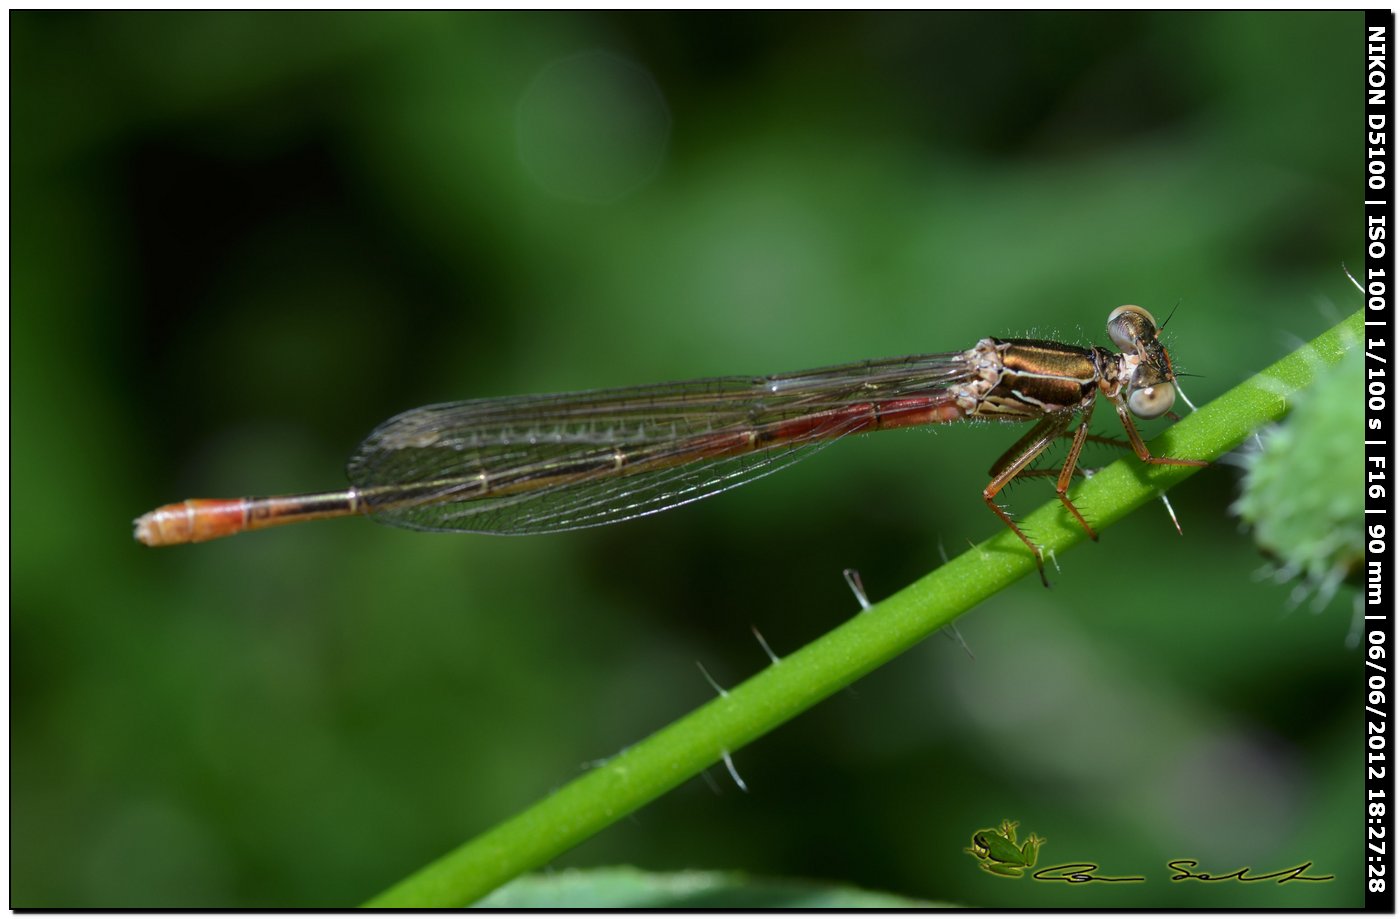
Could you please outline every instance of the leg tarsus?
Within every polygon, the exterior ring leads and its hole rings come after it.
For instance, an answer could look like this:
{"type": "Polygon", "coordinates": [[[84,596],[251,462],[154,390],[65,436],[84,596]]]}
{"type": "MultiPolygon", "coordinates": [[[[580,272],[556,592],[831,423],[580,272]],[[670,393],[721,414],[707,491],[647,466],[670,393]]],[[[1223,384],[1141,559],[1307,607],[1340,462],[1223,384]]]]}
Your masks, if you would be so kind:
{"type": "Polygon", "coordinates": [[[1029,548],[1034,559],[1042,582],[1046,588],[1051,587],[1044,566],[1043,553],[1040,546],[1030,540],[1023,531],[1019,528],[1006,511],[994,501],[995,492],[990,492],[990,486],[983,493],[984,500],[987,505],[1020,540],[1029,548]]]}

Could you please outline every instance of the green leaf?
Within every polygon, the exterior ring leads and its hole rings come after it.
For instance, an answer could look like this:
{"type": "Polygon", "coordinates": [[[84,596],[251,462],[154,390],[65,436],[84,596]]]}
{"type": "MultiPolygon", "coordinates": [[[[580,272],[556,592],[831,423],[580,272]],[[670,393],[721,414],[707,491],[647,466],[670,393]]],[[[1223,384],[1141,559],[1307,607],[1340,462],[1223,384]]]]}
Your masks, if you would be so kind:
{"type": "Polygon", "coordinates": [[[669,873],[651,873],[626,866],[530,875],[515,880],[474,904],[481,909],[574,909],[578,908],[703,910],[708,909],[785,909],[932,908],[945,905],[860,888],[785,879],[757,878],[738,872],[692,871],[669,873]]]}

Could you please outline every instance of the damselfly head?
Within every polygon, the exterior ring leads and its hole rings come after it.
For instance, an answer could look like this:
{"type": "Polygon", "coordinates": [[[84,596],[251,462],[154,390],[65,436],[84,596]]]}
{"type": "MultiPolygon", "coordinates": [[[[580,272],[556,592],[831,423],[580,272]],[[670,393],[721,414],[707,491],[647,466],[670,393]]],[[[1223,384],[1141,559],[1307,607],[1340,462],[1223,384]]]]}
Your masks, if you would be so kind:
{"type": "Polygon", "coordinates": [[[1130,411],[1138,417],[1147,420],[1159,417],[1170,411],[1175,401],[1176,393],[1169,357],[1158,336],[1158,327],[1152,315],[1144,308],[1132,304],[1117,307],[1109,316],[1107,327],[1110,340],[1124,352],[1124,368],[1129,371],[1127,403],[1130,411]]]}

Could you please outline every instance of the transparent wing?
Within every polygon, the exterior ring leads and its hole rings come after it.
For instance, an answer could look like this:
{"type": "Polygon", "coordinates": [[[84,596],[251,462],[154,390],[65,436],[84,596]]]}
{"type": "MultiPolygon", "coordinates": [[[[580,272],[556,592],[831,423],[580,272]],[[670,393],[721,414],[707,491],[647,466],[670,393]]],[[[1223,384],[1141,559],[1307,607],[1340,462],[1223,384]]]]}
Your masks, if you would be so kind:
{"type": "Polygon", "coordinates": [[[653,513],[713,495],[788,465],[846,434],[870,428],[879,406],[899,400],[952,401],[948,388],[971,377],[965,352],[866,362],[772,377],[733,377],[591,392],[467,401],[422,407],[394,417],[369,435],[350,462],[347,474],[374,516],[383,522],[419,529],[519,534],[551,532],[604,524],[653,513]]]}

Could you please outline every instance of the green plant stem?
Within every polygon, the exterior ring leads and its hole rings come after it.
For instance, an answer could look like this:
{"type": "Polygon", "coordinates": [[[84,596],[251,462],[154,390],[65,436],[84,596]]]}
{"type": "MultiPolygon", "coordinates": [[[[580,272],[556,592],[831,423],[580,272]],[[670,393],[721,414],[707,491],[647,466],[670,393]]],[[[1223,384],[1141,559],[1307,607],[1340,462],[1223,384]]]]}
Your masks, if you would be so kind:
{"type": "MultiPolygon", "coordinates": [[[[1004,530],[923,578],[623,752],[520,813],[434,861],[367,903],[372,907],[453,907],[468,904],[509,880],[543,864],[834,693],[945,626],[983,600],[1036,570],[1032,556],[1012,533],[1004,530]]],[[[1215,460],[1241,443],[1251,432],[1284,416],[1289,395],[1310,383],[1320,367],[1334,363],[1362,336],[1360,311],[1311,342],[1182,420],[1149,445],[1154,455],[1215,460]]],[[[1129,456],[1105,468],[1074,493],[1095,508],[1096,526],[1103,529],[1200,469],[1174,466],[1148,466],[1129,456]]],[[[1064,552],[1086,537],[1056,499],[1024,518],[1026,529],[1037,534],[1047,554],[1064,552]]]]}

